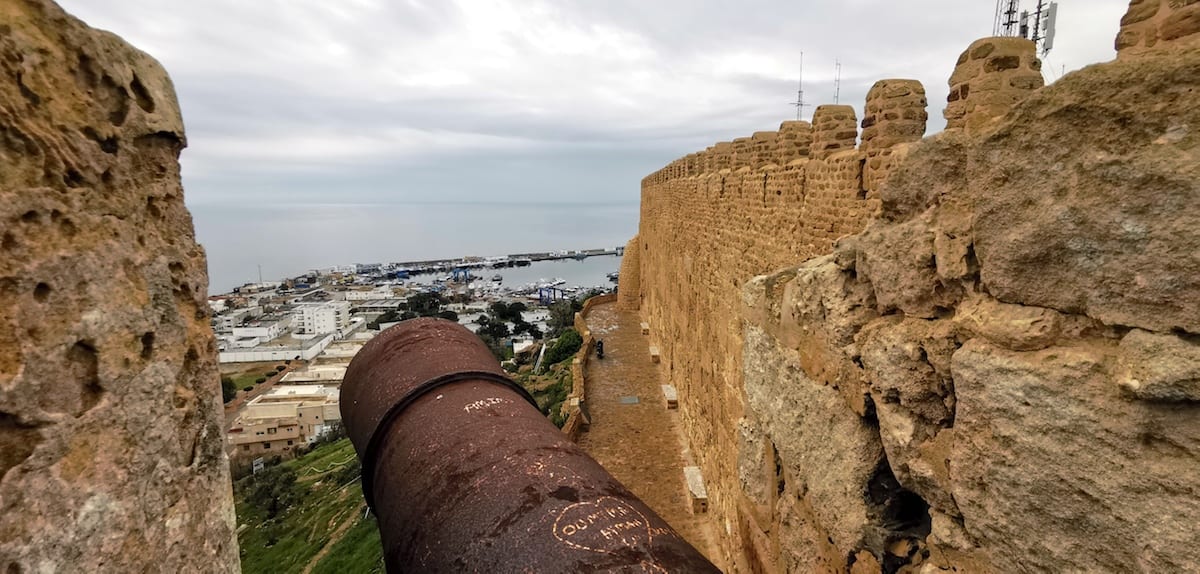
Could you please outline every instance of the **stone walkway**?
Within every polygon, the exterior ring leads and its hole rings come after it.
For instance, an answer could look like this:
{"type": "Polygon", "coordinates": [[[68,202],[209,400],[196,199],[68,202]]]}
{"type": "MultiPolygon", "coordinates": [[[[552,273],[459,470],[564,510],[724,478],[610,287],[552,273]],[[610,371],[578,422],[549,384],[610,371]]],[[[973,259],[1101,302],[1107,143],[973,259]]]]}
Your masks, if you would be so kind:
{"type": "Polygon", "coordinates": [[[590,430],[580,435],[579,444],[621,482],[657,512],[687,540],[712,560],[716,560],[714,531],[706,515],[692,515],[689,511],[683,473],[683,447],[677,411],[666,410],[661,389],[662,382],[659,369],[650,359],[648,337],[641,334],[640,321],[636,313],[619,311],[614,303],[594,307],[586,319],[594,337],[604,342],[605,358],[599,361],[593,354],[586,369],[586,398],[591,421],[590,430]],[[630,397],[637,397],[638,402],[632,405],[630,397]]]}

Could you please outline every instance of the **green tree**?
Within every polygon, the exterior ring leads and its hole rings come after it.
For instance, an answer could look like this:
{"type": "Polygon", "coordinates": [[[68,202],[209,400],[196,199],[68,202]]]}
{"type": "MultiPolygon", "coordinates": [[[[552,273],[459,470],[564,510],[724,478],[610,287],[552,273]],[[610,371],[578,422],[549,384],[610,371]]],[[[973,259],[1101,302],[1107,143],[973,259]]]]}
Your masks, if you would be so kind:
{"type": "Polygon", "coordinates": [[[539,339],[543,336],[541,330],[535,325],[527,322],[522,319],[520,319],[514,323],[512,330],[513,334],[527,333],[535,339],[539,339]]]}
{"type": "Polygon", "coordinates": [[[506,345],[501,342],[499,338],[483,333],[477,333],[477,335],[484,343],[499,361],[503,361],[511,358],[511,349],[506,345]]]}
{"type": "Polygon", "coordinates": [[[444,310],[437,313],[436,316],[443,319],[454,322],[458,322],[459,318],[458,314],[453,311],[444,310]]]}
{"type": "Polygon", "coordinates": [[[509,336],[510,332],[508,325],[504,322],[493,319],[490,315],[484,315],[479,318],[478,322],[479,326],[476,332],[480,335],[486,335],[499,340],[509,336]]]}
{"type": "Polygon", "coordinates": [[[240,489],[245,491],[247,501],[264,512],[269,520],[283,513],[291,506],[300,500],[303,494],[297,484],[297,476],[295,470],[277,465],[268,467],[258,473],[239,481],[240,489]]]}
{"type": "Polygon", "coordinates": [[[583,341],[581,335],[573,328],[568,328],[561,333],[558,338],[547,350],[545,355],[543,365],[549,365],[556,364],[575,355],[582,346],[583,341]]]}
{"type": "Polygon", "coordinates": [[[440,294],[431,292],[423,292],[409,296],[406,305],[407,309],[420,316],[431,316],[435,315],[440,311],[442,306],[449,301],[440,294]]]}
{"type": "Polygon", "coordinates": [[[551,336],[555,336],[561,333],[568,328],[573,328],[575,310],[571,301],[560,301],[549,305],[550,316],[547,325],[551,336]]]}
{"type": "Polygon", "coordinates": [[[510,304],[500,301],[491,304],[489,308],[489,314],[495,318],[502,321],[513,322],[523,321],[522,313],[529,309],[524,303],[518,301],[510,304]]]}
{"type": "Polygon", "coordinates": [[[375,330],[379,329],[381,324],[385,323],[389,323],[402,320],[400,314],[393,310],[391,310],[382,314],[377,318],[369,323],[368,324],[368,328],[375,330]]]}
{"type": "Polygon", "coordinates": [[[221,380],[223,402],[227,403],[236,398],[237,390],[237,386],[231,377],[222,375],[221,380]]]}

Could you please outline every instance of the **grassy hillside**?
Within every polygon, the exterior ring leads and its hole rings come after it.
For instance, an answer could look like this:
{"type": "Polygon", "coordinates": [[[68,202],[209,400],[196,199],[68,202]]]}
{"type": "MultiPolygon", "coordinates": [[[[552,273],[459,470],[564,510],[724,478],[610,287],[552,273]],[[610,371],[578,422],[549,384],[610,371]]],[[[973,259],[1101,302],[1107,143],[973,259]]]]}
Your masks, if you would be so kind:
{"type": "Polygon", "coordinates": [[[366,507],[361,494],[358,463],[353,448],[347,438],[321,446],[301,457],[269,468],[259,474],[238,481],[234,486],[238,520],[242,569],[246,574],[265,573],[354,573],[383,572],[380,541],[374,516],[364,517],[366,507]]]}
{"type": "MultiPolygon", "coordinates": [[[[242,569],[245,574],[305,573],[328,574],[384,572],[380,540],[374,516],[365,516],[366,506],[361,493],[360,466],[349,439],[341,439],[318,447],[304,456],[268,468],[256,475],[239,480],[234,484],[242,569]]],[[[542,375],[518,374],[513,377],[532,393],[542,411],[561,427],[560,408],[573,385],[570,367],[573,354],[568,353],[542,375]]]]}

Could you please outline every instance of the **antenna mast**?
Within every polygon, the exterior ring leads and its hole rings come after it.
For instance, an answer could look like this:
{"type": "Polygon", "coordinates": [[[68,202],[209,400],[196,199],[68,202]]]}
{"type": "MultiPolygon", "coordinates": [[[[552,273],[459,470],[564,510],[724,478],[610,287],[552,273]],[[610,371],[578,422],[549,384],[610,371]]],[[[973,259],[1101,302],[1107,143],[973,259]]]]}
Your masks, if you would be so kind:
{"type": "Polygon", "coordinates": [[[796,108],[796,120],[800,120],[802,117],[802,111],[804,107],[810,107],[810,104],[805,104],[804,101],[803,78],[803,50],[800,54],[800,72],[797,95],[797,101],[791,104],[796,108]]]}
{"type": "Polygon", "coordinates": [[[997,36],[1026,38],[1034,42],[1043,57],[1053,48],[1058,8],[1058,3],[1054,1],[1038,0],[1034,12],[1020,11],[1020,0],[997,0],[993,32],[997,36]]]}
{"type": "Polygon", "coordinates": [[[993,31],[993,35],[1010,37],[1018,35],[1017,31],[1019,7],[1020,0],[997,0],[993,31]]]}
{"type": "Polygon", "coordinates": [[[835,72],[835,104],[840,103],[840,85],[841,71],[842,67],[840,63],[840,58],[835,61],[836,74],[835,72]]]}

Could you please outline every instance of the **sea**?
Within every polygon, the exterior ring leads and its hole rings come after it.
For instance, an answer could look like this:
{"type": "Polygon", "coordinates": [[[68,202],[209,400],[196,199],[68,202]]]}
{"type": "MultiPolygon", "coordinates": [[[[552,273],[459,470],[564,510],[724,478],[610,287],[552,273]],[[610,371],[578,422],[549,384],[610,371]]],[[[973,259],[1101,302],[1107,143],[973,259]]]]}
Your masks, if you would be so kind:
{"type": "MultiPolygon", "coordinates": [[[[198,240],[207,252],[211,294],[227,293],[236,287],[260,279],[271,281],[297,276],[309,270],[358,263],[380,263],[587,249],[622,247],[637,232],[639,209],[637,202],[532,204],[523,202],[430,203],[219,204],[201,203],[190,206],[198,240]]],[[[570,260],[537,262],[529,267],[476,271],[488,278],[495,274],[504,275],[504,284],[514,286],[562,277],[569,285],[585,287],[607,284],[606,273],[619,269],[619,257],[600,256],[581,261],[570,260]]]]}

